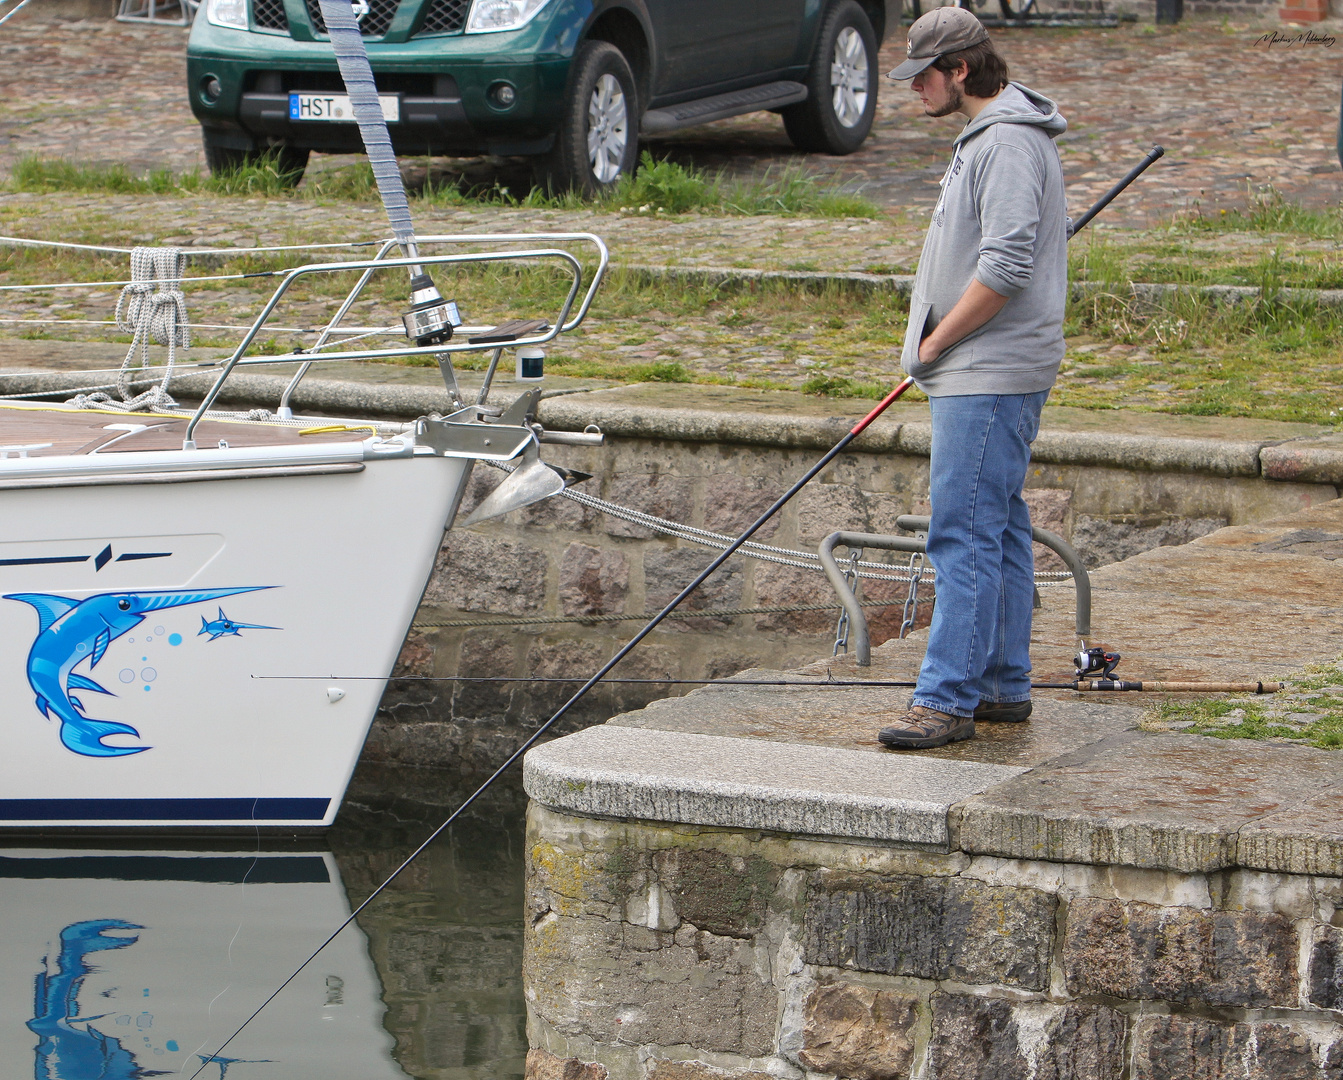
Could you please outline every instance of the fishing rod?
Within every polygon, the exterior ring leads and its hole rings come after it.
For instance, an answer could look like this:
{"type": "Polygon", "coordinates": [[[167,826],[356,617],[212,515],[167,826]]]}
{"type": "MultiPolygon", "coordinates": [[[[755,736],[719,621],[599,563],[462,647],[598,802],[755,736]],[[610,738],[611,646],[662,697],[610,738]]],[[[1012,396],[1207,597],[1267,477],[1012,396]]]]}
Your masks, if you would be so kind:
{"type": "Polygon", "coordinates": [[[1156,144],[1136,166],[1132,169],[1088,210],[1083,216],[1073,223],[1073,236],[1084,227],[1102,210],[1152,164],[1164,155],[1164,148],[1156,144]]]}
{"type": "MultiPolygon", "coordinates": [[[[444,821],[375,889],[351,913],[284,982],[280,984],[191,1077],[195,1079],[317,956],[347,926],[479,798],[495,781],[512,767],[549,730],[600,682],[688,597],[855,440],[914,384],[913,376],[907,376],[706,567],[655,615],[541,725],[444,821]]],[[[1165,151],[1157,146],[1074,225],[1069,240],[1165,151]]],[[[330,0],[321,3],[324,11],[333,6],[330,0]]]]}
{"type": "MultiPolygon", "coordinates": [[[[1271,681],[1236,682],[1098,679],[1079,679],[1065,681],[1042,681],[1029,683],[1032,689],[1052,689],[1084,692],[1273,693],[1286,689],[1286,683],[1271,681]]],[[[769,679],[693,679],[609,677],[604,680],[607,684],[673,686],[786,687],[793,689],[860,688],[914,688],[918,683],[914,680],[868,680],[834,679],[828,672],[826,677],[798,675],[791,678],[769,679]],[[809,682],[810,677],[821,681],[809,682]]],[[[331,676],[252,676],[256,679],[280,679],[304,681],[386,681],[444,683],[571,684],[583,682],[583,677],[497,676],[389,676],[331,676]]]]}

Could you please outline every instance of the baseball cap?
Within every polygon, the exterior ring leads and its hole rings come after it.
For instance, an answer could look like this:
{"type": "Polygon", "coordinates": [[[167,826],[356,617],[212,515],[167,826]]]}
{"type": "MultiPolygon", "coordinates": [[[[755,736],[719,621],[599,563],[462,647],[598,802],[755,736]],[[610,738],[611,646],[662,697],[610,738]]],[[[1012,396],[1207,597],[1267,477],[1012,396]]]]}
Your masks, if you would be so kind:
{"type": "Polygon", "coordinates": [[[909,27],[907,43],[907,59],[891,72],[888,77],[897,80],[911,79],[933,63],[939,56],[968,48],[988,40],[988,34],[983,24],[970,10],[959,7],[940,7],[921,16],[909,27]]]}

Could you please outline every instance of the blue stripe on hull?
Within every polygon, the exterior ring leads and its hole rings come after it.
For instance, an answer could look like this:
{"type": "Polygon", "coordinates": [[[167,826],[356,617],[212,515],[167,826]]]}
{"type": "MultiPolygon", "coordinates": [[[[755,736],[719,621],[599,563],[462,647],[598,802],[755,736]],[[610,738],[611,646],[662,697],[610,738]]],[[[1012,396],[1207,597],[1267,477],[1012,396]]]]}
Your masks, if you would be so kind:
{"type": "Polygon", "coordinates": [[[323,798],[216,798],[212,799],[0,799],[0,821],[175,821],[263,822],[268,821],[321,821],[326,815],[331,800],[323,798]]]}

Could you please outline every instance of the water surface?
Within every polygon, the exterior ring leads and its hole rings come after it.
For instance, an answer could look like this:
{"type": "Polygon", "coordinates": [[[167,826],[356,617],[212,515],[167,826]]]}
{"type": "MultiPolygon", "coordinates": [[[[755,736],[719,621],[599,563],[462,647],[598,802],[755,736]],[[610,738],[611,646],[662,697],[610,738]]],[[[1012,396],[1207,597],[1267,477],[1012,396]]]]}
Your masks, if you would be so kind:
{"type": "Polygon", "coordinates": [[[492,1080],[522,1075],[526,1046],[521,979],[522,793],[513,779],[436,842],[222,1051],[220,1045],[458,803],[464,791],[455,777],[431,771],[361,768],[338,824],[321,840],[245,837],[186,840],[179,837],[0,841],[0,908],[6,923],[0,939],[0,1075],[55,1080],[130,1080],[159,1075],[245,1080],[359,1079],[492,1080]]]}

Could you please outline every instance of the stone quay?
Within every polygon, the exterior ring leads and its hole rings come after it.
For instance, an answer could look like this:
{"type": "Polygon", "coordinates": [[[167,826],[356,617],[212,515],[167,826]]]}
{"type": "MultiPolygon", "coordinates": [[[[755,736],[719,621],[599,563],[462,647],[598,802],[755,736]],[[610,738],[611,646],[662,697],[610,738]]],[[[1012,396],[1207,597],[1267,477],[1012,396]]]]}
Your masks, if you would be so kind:
{"type": "MultiPolygon", "coordinates": [[[[1151,723],[1153,695],[1038,692],[1031,723],[980,725],[978,738],[924,753],[881,751],[874,734],[908,691],[824,686],[826,678],[909,679],[925,645],[920,633],[876,648],[869,669],[843,657],[788,671],[749,670],[738,678],[787,680],[790,686],[716,685],[646,707],[531,750],[524,764],[528,806],[525,962],[530,1080],[1177,1080],[1321,1080],[1343,1076],[1343,755],[1292,743],[1216,739],[1151,723]]],[[[1336,653],[1343,616],[1343,576],[1322,536],[1343,537],[1343,500],[1138,555],[1093,573],[1098,639],[1123,649],[1127,678],[1274,679],[1336,653]]],[[[1066,668],[1072,613],[1054,604],[1039,613],[1033,645],[1037,674],[1066,668]]]]}

